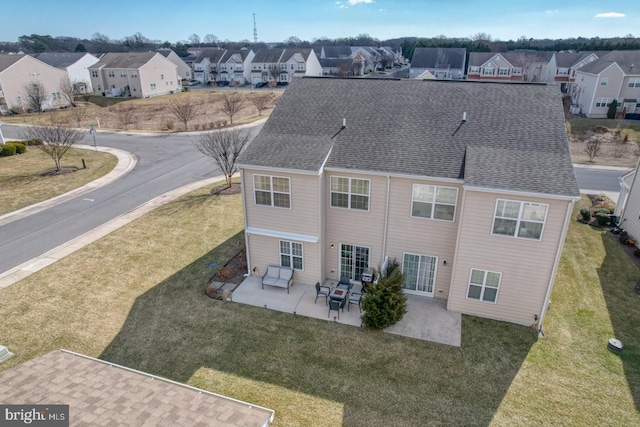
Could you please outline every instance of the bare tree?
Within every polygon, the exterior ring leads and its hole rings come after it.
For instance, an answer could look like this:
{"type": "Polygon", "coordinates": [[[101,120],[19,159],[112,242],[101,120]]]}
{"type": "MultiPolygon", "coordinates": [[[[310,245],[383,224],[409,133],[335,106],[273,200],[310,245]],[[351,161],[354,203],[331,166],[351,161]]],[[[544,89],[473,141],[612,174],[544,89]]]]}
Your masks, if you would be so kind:
{"type": "Polygon", "coordinates": [[[199,139],[195,142],[196,147],[205,155],[211,157],[224,173],[227,186],[231,187],[233,174],[237,171],[236,162],[239,155],[249,143],[251,134],[248,130],[235,128],[237,129],[225,129],[216,131],[212,131],[201,135],[199,139]]]}
{"type": "Polygon", "coordinates": [[[219,40],[215,35],[211,34],[206,34],[203,40],[205,44],[211,45],[215,45],[217,46],[219,42],[219,40]]]}
{"type": "Polygon", "coordinates": [[[77,127],[81,127],[81,123],[85,118],[87,115],[88,111],[86,106],[79,106],[71,110],[71,116],[76,123],[77,127]]]}
{"type": "Polygon", "coordinates": [[[262,111],[267,109],[267,108],[271,101],[272,97],[270,94],[258,94],[256,95],[251,97],[250,100],[251,104],[258,110],[259,117],[260,116],[262,111]]]}
{"type": "Polygon", "coordinates": [[[75,101],[76,89],[74,84],[73,84],[67,75],[60,80],[59,87],[62,96],[72,107],[76,107],[75,101]]]}
{"type": "Polygon", "coordinates": [[[595,158],[599,155],[601,151],[602,141],[600,137],[596,137],[590,139],[586,141],[585,149],[585,153],[589,156],[589,162],[593,162],[595,158]]]}
{"type": "Polygon", "coordinates": [[[42,111],[48,98],[48,94],[44,86],[41,82],[37,81],[33,81],[28,83],[23,87],[26,97],[27,108],[33,111],[38,113],[42,111]]]}
{"type": "Polygon", "coordinates": [[[226,115],[229,119],[232,126],[233,124],[233,117],[245,108],[245,100],[239,95],[235,93],[231,94],[225,94],[220,98],[220,104],[218,108],[218,111],[226,115]]]}
{"type": "Polygon", "coordinates": [[[135,107],[131,104],[127,104],[114,108],[113,110],[116,114],[117,120],[120,125],[124,126],[125,130],[128,130],[128,126],[137,122],[138,118],[135,112],[135,107]]]}
{"type": "Polygon", "coordinates": [[[193,33],[188,38],[190,43],[195,46],[199,45],[201,42],[200,36],[197,34],[193,33]]]}
{"type": "Polygon", "coordinates": [[[86,133],[82,130],[66,127],[60,124],[55,125],[31,126],[24,129],[21,133],[21,137],[25,139],[40,139],[43,145],[36,145],[36,147],[48,155],[54,160],[56,167],[56,171],[60,171],[62,158],[72,146],[81,140],[86,133]]]}
{"type": "Polygon", "coordinates": [[[188,122],[193,119],[197,116],[200,110],[200,105],[195,102],[193,98],[189,97],[184,97],[181,99],[176,101],[171,105],[170,110],[173,115],[184,124],[184,131],[187,131],[188,122]]]}

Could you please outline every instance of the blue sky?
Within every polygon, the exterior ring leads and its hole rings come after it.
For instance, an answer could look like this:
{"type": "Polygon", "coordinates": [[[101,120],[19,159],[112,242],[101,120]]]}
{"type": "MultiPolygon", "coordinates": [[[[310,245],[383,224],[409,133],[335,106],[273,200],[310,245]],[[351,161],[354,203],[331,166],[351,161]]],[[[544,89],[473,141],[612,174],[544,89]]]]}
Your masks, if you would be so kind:
{"type": "Polygon", "coordinates": [[[111,0],[104,2],[92,2],[85,0],[29,0],[25,2],[5,0],[2,8],[1,41],[16,41],[20,35],[33,33],[88,38],[96,31],[116,40],[138,32],[151,39],[174,42],[185,40],[193,33],[200,35],[213,34],[221,40],[253,40],[253,14],[255,12],[259,42],[280,42],[291,36],[310,41],[322,37],[337,38],[366,33],[379,39],[413,36],[422,37],[469,37],[478,33],[489,33],[494,39],[507,40],[524,36],[528,38],[612,37],[630,34],[640,38],[640,0],[597,1],[591,0],[574,1],[520,0],[483,1],[473,0],[290,0],[268,1],[235,0],[231,1],[199,0],[111,0]]]}

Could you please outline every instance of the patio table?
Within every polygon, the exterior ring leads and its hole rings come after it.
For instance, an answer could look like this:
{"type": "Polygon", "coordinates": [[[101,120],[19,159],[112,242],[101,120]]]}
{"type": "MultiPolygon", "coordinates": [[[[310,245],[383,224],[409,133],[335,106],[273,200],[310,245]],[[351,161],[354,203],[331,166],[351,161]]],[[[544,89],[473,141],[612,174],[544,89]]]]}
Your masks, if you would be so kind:
{"type": "Polygon", "coordinates": [[[334,288],[330,291],[329,295],[329,299],[336,300],[340,301],[340,305],[343,309],[348,296],[348,290],[341,288],[334,288]]]}

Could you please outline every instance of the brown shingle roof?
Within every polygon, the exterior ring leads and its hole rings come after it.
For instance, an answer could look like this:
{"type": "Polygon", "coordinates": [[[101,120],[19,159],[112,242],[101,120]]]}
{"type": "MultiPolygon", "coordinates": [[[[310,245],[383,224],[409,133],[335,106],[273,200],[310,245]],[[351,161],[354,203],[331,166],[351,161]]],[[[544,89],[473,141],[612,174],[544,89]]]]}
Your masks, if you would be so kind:
{"type": "Polygon", "coordinates": [[[273,418],[272,410],[249,404],[103,361],[63,350],[51,352],[0,373],[0,401],[4,404],[69,404],[70,416],[71,425],[160,425],[185,426],[206,425],[241,426],[262,426],[273,418]]]}

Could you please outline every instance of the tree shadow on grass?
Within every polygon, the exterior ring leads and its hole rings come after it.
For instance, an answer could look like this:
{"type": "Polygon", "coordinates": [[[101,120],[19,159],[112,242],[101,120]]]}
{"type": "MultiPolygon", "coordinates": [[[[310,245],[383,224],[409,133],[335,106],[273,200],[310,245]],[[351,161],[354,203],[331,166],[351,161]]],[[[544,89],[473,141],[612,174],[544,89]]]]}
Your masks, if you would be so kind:
{"type": "MultiPolygon", "coordinates": [[[[157,285],[136,299],[121,330],[101,355],[101,359],[185,383],[201,368],[224,372],[246,380],[275,385],[297,393],[314,396],[340,403],[343,409],[342,425],[488,425],[536,339],[534,332],[525,327],[468,316],[463,317],[462,347],[458,348],[235,303],[213,300],[203,295],[204,287],[213,271],[205,266],[214,261],[224,263],[220,255],[225,245],[232,247],[227,252],[237,248],[238,235],[157,285]]],[[[276,407],[276,416],[286,424],[299,424],[295,412],[276,407]]],[[[271,397],[263,395],[251,402],[273,408],[271,397]]],[[[207,388],[206,382],[197,386],[207,388]]]]}
{"type": "Polygon", "coordinates": [[[620,245],[616,238],[609,234],[603,233],[602,237],[606,255],[604,260],[598,271],[600,282],[607,307],[616,338],[623,342],[624,346],[623,350],[619,355],[622,362],[628,385],[634,400],[636,410],[640,410],[640,312],[637,307],[640,302],[640,295],[634,292],[634,287],[640,278],[640,270],[620,245]]]}

